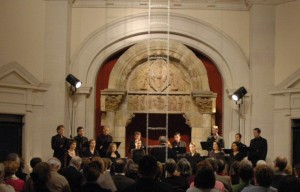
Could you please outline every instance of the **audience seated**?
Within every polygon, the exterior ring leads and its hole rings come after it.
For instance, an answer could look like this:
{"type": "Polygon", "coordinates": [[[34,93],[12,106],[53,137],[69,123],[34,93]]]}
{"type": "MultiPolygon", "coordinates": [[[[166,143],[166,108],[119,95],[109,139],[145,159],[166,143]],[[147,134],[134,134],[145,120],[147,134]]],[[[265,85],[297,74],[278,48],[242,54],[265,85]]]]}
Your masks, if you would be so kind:
{"type": "Polygon", "coordinates": [[[180,174],[180,176],[184,178],[185,179],[184,182],[187,181],[189,183],[191,182],[189,182],[193,176],[192,175],[192,168],[189,162],[186,158],[182,158],[178,161],[177,165],[177,169],[180,174]]]}
{"type": "Polygon", "coordinates": [[[200,162],[198,166],[197,167],[197,171],[194,180],[194,187],[190,187],[187,191],[188,192],[218,192],[220,191],[214,188],[215,186],[216,181],[214,171],[212,167],[209,163],[205,162],[200,162]]]}
{"type": "Polygon", "coordinates": [[[112,177],[113,180],[115,185],[116,185],[117,189],[118,192],[121,192],[126,188],[134,184],[135,182],[136,181],[130,178],[125,175],[126,169],[126,163],[123,159],[119,158],[120,159],[116,159],[114,165],[113,163],[114,175],[112,177]]]}
{"type": "Polygon", "coordinates": [[[78,170],[80,170],[82,160],[79,156],[75,156],[74,158],[73,156],[68,167],[66,168],[60,169],[58,172],[66,178],[70,186],[72,192],[79,192],[79,189],[83,181],[83,177],[82,173],[78,170]]]}
{"type": "Polygon", "coordinates": [[[280,180],[280,182],[278,186],[278,192],[300,192],[300,180],[294,176],[290,175],[288,175],[284,177],[280,180]]]}
{"type": "Polygon", "coordinates": [[[4,182],[4,178],[5,172],[3,163],[0,163],[0,191],[7,192],[15,192],[14,188],[10,185],[9,185],[4,182]]]}
{"type": "Polygon", "coordinates": [[[294,172],[295,178],[296,176],[299,180],[300,178],[300,164],[296,164],[294,167],[294,172]]]}
{"type": "Polygon", "coordinates": [[[282,156],[278,156],[274,161],[274,172],[273,181],[271,185],[273,187],[277,189],[278,189],[279,184],[282,178],[286,176],[287,175],[284,170],[285,170],[285,169],[287,165],[287,160],[286,158],[282,156]]]}
{"type": "Polygon", "coordinates": [[[267,165],[256,165],[255,169],[254,170],[254,178],[255,186],[250,186],[246,187],[241,191],[244,192],[275,192],[278,190],[272,187],[271,186],[273,178],[273,170],[267,165]]]}
{"type": "Polygon", "coordinates": [[[39,162],[39,163],[33,166],[33,168],[32,173],[31,173],[29,178],[26,183],[26,192],[50,192],[49,188],[48,187],[48,183],[51,176],[51,168],[49,164],[45,162],[39,162]]]}
{"type": "Polygon", "coordinates": [[[157,162],[156,158],[150,155],[144,155],[140,160],[139,164],[138,169],[140,177],[138,181],[134,184],[124,190],[124,192],[152,192],[156,191],[163,192],[169,192],[172,190],[171,189],[167,187],[167,185],[154,179],[156,174],[157,166],[157,162]]]}
{"type": "Polygon", "coordinates": [[[135,180],[136,182],[138,179],[138,164],[134,163],[132,159],[127,159],[127,167],[126,176],[135,180]]]}
{"type": "Polygon", "coordinates": [[[55,157],[53,157],[48,160],[48,164],[50,165],[51,170],[50,174],[50,178],[47,184],[47,186],[50,191],[63,192],[70,192],[71,190],[68,182],[66,178],[58,173],[59,168],[60,170],[61,164],[60,160],[55,157]]]}
{"type": "Polygon", "coordinates": [[[8,184],[12,186],[16,192],[24,191],[25,189],[25,182],[17,177],[15,174],[18,171],[19,167],[19,163],[16,161],[6,161],[4,162],[5,172],[5,176],[4,181],[8,184]]]}
{"type": "Polygon", "coordinates": [[[231,167],[229,171],[229,174],[231,178],[232,185],[238,184],[239,182],[239,175],[240,161],[234,161],[231,165],[231,167]]]}
{"type": "Polygon", "coordinates": [[[171,187],[172,192],[182,191],[186,191],[189,186],[189,185],[185,178],[179,175],[181,174],[177,171],[177,165],[174,159],[167,159],[166,163],[165,164],[165,169],[167,172],[167,177],[164,179],[162,180],[166,183],[168,183],[172,186],[171,187]]]}
{"type": "Polygon", "coordinates": [[[204,161],[208,161],[211,165],[214,171],[216,180],[217,180],[223,183],[227,191],[231,192],[232,191],[231,182],[230,178],[227,176],[223,176],[216,174],[218,168],[217,161],[216,159],[211,157],[212,158],[208,158],[204,161]]]}
{"type": "Polygon", "coordinates": [[[82,185],[79,191],[82,192],[109,192],[111,191],[107,189],[103,189],[97,182],[97,181],[101,175],[100,176],[101,169],[101,165],[96,161],[92,161],[89,165],[84,172],[85,183],[82,185]]]}
{"type": "Polygon", "coordinates": [[[92,158],[92,162],[94,161],[98,162],[101,167],[100,168],[100,175],[98,179],[97,178],[97,182],[102,188],[107,189],[108,189],[113,192],[116,191],[117,191],[117,189],[113,181],[109,171],[107,171],[107,169],[111,164],[111,162],[109,158],[94,157],[92,158]],[[104,160],[105,159],[107,160],[104,160]]]}
{"type": "Polygon", "coordinates": [[[16,153],[11,153],[7,155],[6,160],[7,161],[14,161],[18,163],[18,169],[16,173],[15,174],[17,177],[25,182],[26,182],[26,180],[27,174],[23,172],[23,170],[25,167],[24,159],[20,158],[20,156],[16,153]]]}
{"type": "Polygon", "coordinates": [[[253,169],[252,164],[249,160],[245,159],[239,163],[240,165],[238,172],[240,179],[239,183],[237,184],[232,185],[232,191],[235,192],[239,192],[243,190],[243,188],[250,186],[250,182],[253,177],[253,169]]]}

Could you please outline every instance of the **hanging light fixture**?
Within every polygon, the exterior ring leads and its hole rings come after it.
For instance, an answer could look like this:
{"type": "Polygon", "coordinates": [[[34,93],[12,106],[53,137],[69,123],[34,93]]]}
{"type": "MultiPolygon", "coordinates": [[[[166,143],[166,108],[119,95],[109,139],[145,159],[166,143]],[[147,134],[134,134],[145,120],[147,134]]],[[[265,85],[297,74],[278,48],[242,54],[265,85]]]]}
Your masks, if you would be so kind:
{"type": "Polygon", "coordinates": [[[74,75],[70,74],[66,77],[66,81],[72,86],[77,89],[82,86],[80,85],[82,84],[80,80],[75,77],[74,75]]]}
{"type": "Polygon", "coordinates": [[[244,97],[247,93],[247,91],[244,87],[240,87],[239,89],[235,91],[232,95],[232,99],[235,101],[237,101],[244,97]]]}

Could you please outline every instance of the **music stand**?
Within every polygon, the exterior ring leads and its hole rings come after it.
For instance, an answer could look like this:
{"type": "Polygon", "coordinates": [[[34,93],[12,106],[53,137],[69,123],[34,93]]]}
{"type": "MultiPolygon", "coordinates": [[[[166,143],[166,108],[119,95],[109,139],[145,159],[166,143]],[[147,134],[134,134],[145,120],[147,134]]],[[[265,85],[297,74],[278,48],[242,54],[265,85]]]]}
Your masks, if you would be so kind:
{"type": "Polygon", "coordinates": [[[200,142],[201,147],[203,150],[207,150],[208,152],[211,151],[212,147],[212,142],[206,141],[202,141],[204,142],[200,142]]]}
{"type": "Polygon", "coordinates": [[[174,147],[173,150],[178,154],[185,154],[186,152],[186,147],[174,147]]]}
{"type": "Polygon", "coordinates": [[[223,149],[224,153],[226,154],[230,154],[232,151],[232,149],[223,149]]]}

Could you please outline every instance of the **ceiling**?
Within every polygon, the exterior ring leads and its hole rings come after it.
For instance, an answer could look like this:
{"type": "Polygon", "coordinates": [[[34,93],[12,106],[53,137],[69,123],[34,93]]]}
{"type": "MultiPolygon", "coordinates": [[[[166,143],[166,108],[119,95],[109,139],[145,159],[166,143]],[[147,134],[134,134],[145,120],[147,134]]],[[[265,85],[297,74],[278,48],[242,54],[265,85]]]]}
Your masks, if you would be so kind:
{"type": "MultiPolygon", "coordinates": [[[[170,8],[175,9],[204,9],[237,10],[249,10],[252,5],[256,4],[277,5],[286,3],[291,2],[297,0],[169,0],[170,4],[170,8]]],[[[96,7],[117,8],[148,8],[148,4],[150,0],[70,0],[75,8],[78,7],[96,7]]],[[[165,0],[151,0],[152,4],[165,4],[169,1],[165,0]]]]}

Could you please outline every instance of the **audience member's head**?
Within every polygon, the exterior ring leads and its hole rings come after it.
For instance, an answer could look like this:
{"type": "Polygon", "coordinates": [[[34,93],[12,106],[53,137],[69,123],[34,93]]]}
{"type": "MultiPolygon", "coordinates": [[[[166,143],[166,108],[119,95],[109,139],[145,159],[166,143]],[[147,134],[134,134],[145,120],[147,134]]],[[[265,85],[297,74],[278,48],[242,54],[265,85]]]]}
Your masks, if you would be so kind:
{"type": "Polygon", "coordinates": [[[235,161],[231,164],[230,171],[230,175],[238,175],[239,173],[240,165],[240,161],[235,161]]]}
{"type": "Polygon", "coordinates": [[[197,171],[194,179],[194,183],[195,187],[202,189],[209,189],[214,188],[215,184],[215,177],[213,169],[211,165],[206,161],[202,161],[197,164],[197,171]]]}
{"type": "Polygon", "coordinates": [[[124,174],[126,171],[126,163],[123,159],[119,158],[117,159],[116,159],[113,165],[113,168],[115,173],[120,173],[124,174]]]}
{"type": "Polygon", "coordinates": [[[253,175],[253,170],[252,163],[248,160],[245,159],[240,162],[239,172],[239,176],[243,182],[244,181],[246,183],[250,181],[252,179],[253,175]]]}
{"type": "Polygon", "coordinates": [[[267,165],[266,161],[264,160],[258,160],[256,164],[256,166],[263,165],[267,165]]]}
{"type": "Polygon", "coordinates": [[[181,158],[178,162],[177,165],[178,173],[179,171],[180,175],[184,176],[188,176],[192,174],[192,168],[189,161],[185,158],[181,158]]]}
{"type": "Polygon", "coordinates": [[[204,160],[207,161],[212,167],[214,171],[215,172],[216,172],[218,168],[217,161],[215,158],[211,157],[204,160]]]}
{"type": "Polygon", "coordinates": [[[82,160],[81,157],[77,156],[75,156],[71,158],[70,162],[70,166],[72,166],[76,168],[78,171],[81,167],[82,160]]]}
{"type": "Polygon", "coordinates": [[[155,157],[151,155],[144,155],[140,160],[139,164],[138,169],[140,176],[140,177],[145,178],[150,178],[154,179],[155,175],[156,175],[157,167],[157,161],[155,157]]]}
{"type": "Polygon", "coordinates": [[[56,172],[60,169],[61,165],[61,163],[59,159],[55,157],[52,157],[48,159],[48,164],[50,165],[51,169],[51,171],[56,171],[56,172]]]}
{"type": "Polygon", "coordinates": [[[294,175],[298,178],[300,178],[300,164],[296,164],[294,167],[294,175]]]}
{"type": "Polygon", "coordinates": [[[287,163],[287,158],[283,156],[278,156],[274,161],[274,167],[278,169],[280,171],[284,171],[285,167],[286,169],[287,163]]]}
{"type": "Polygon", "coordinates": [[[39,157],[34,157],[30,160],[30,164],[31,168],[34,168],[35,166],[36,165],[41,162],[42,162],[42,159],[39,157]]]}
{"type": "Polygon", "coordinates": [[[163,172],[163,164],[161,162],[157,161],[157,168],[156,172],[155,177],[156,180],[160,180],[162,176],[163,172]]]}
{"type": "Polygon", "coordinates": [[[177,168],[177,165],[174,159],[170,158],[165,162],[165,168],[168,174],[172,175],[173,174],[174,174],[177,168]]]}
{"type": "Polygon", "coordinates": [[[159,140],[159,144],[167,144],[167,140],[165,136],[160,136],[158,140],[159,140]]]}
{"type": "Polygon", "coordinates": [[[4,178],[5,174],[4,164],[2,163],[0,163],[0,183],[2,183],[4,178]]]}
{"type": "Polygon", "coordinates": [[[104,160],[100,157],[96,156],[92,158],[91,161],[92,162],[98,162],[100,168],[100,172],[102,173],[106,170],[106,166],[104,160]]]}
{"type": "Polygon", "coordinates": [[[281,179],[279,183],[278,192],[299,192],[300,190],[300,180],[294,176],[292,175],[289,175],[285,176],[281,179]]]}
{"type": "Polygon", "coordinates": [[[217,167],[218,165],[217,172],[219,174],[223,174],[223,173],[225,169],[225,161],[222,159],[217,159],[217,167]]]}
{"type": "Polygon", "coordinates": [[[13,175],[18,171],[19,165],[16,161],[5,161],[4,163],[5,173],[5,177],[9,177],[13,175]]]}
{"type": "Polygon", "coordinates": [[[33,167],[33,170],[31,174],[30,175],[33,183],[34,189],[34,190],[38,192],[39,191],[44,191],[42,192],[50,191],[47,188],[46,184],[49,180],[51,176],[50,175],[51,168],[49,164],[45,162],[41,162],[37,164],[33,167]]]}
{"type": "Polygon", "coordinates": [[[284,170],[285,173],[289,175],[293,175],[293,169],[291,165],[287,164],[286,168],[284,170]]]}
{"type": "Polygon", "coordinates": [[[255,184],[264,187],[268,187],[272,184],[273,176],[273,170],[267,165],[258,165],[260,166],[256,166],[254,170],[254,178],[255,184]]]}
{"type": "Polygon", "coordinates": [[[112,165],[112,160],[109,158],[102,158],[104,162],[105,167],[105,171],[108,170],[110,170],[112,165]]]}
{"type": "Polygon", "coordinates": [[[97,181],[98,177],[99,179],[100,173],[100,169],[99,165],[96,165],[100,163],[96,161],[95,161],[93,162],[91,162],[87,168],[84,173],[84,175],[86,182],[93,182],[97,181]]]}
{"type": "Polygon", "coordinates": [[[20,162],[21,160],[20,156],[16,153],[11,153],[6,156],[6,161],[15,161],[20,162]]]}

